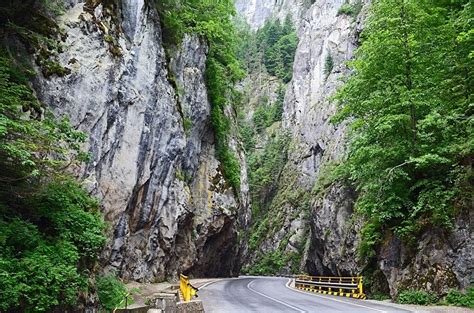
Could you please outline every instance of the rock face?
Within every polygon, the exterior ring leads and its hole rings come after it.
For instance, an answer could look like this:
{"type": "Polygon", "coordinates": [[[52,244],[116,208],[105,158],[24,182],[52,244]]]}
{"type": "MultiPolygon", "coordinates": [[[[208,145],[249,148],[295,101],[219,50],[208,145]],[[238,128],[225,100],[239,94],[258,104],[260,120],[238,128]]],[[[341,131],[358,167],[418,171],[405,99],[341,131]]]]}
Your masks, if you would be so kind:
{"type": "MultiPolygon", "coordinates": [[[[299,269],[316,274],[355,274],[360,272],[364,266],[356,261],[356,247],[359,239],[357,233],[362,223],[350,223],[353,211],[354,191],[340,185],[326,186],[324,182],[327,169],[344,159],[346,125],[334,125],[329,120],[335,113],[337,106],[328,99],[342,83],[340,79],[350,74],[344,63],[352,58],[357,45],[357,38],[364,12],[357,18],[346,15],[338,14],[338,10],[345,1],[325,0],[295,2],[290,1],[274,2],[272,7],[262,1],[261,8],[250,1],[237,3],[240,15],[255,29],[263,25],[264,21],[256,21],[259,17],[284,19],[288,14],[293,16],[299,39],[293,69],[293,78],[286,88],[282,126],[290,135],[291,141],[287,164],[280,179],[278,192],[273,201],[271,207],[278,208],[278,214],[285,217],[282,227],[262,242],[261,249],[266,253],[276,249],[289,238],[285,253],[295,253],[299,250],[304,250],[299,269]],[[317,187],[322,189],[317,194],[313,194],[305,201],[282,201],[278,198],[291,197],[302,198],[317,187]],[[330,69],[324,68],[327,58],[332,60],[334,66],[330,69]]],[[[250,254],[246,259],[246,266],[252,266],[256,260],[255,255],[250,254]]],[[[289,266],[284,266],[282,271],[289,272],[289,266]]]]}
{"type": "MultiPolygon", "coordinates": [[[[284,104],[283,128],[292,135],[287,165],[279,179],[279,188],[271,205],[273,215],[284,215],[281,227],[264,238],[256,250],[270,253],[286,244],[285,253],[296,252],[298,244],[304,246],[299,269],[315,275],[355,275],[366,273],[375,291],[389,292],[393,295],[406,288],[422,288],[440,293],[446,292],[449,287],[467,287],[473,279],[474,221],[472,214],[465,214],[457,220],[455,229],[449,234],[436,229],[430,230],[423,234],[415,247],[408,247],[393,236],[385,240],[376,259],[369,263],[358,259],[357,252],[363,219],[354,213],[353,205],[357,195],[351,188],[332,181],[328,175],[329,169],[345,158],[347,125],[333,125],[330,121],[336,110],[335,104],[329,99],[350,73],[345,63],[353,57],[370,1],[362,1],[362,9],[357,17],[337,13],[346,0],[280,1],[241,1],[236,3],[240,15],[255,29],[261,27],[266,19],[283,18],[289,14],[294,17],[299,39],[293,70],[293,78],[287,87],[284,104]],[[288,197],[295,190],[301,190],[297,198],[309,197],[308,201],[288,201],[283,205],[275,205],[275,198],[288,197]],[[329,69],[326,65],[328,59],[332,60],[333,67],[329,69]],[[286,234],[292,234],[288,242],[286,234]]],[[[256,255],[249,253],[245,258],[245,265],[252,268],[257,262],[256,255]]],[[[288,264],[282,267],[281,272],[290,271],[288,264]]]]}
{"type": "Polygon", "coordinates": [[[254,30],[258,29],[264,25],[265,21],[274,18],[284,19],[288,15],[292,16],[294,23],[299,24],[302,20],[299,15],[311,4],[311,0],[236,0],[235,3],[236,8],[240,15],[250,26],[254,30]]]}
{"type": "Polygon", "coordinates": [[[289,156],[292,167],[298,174],[295,184],[308,191],[320,187],[321,191],[312,197],[310,204],[310,217],[309,221],[310,239],[303,262],[306,269],[314,273],[337,275],[353,275],[361,272],[364,264],[357,263],[356,250],[359,241],[358,232],[362,223],[350,221],[353,211],[354,191],[341,185],[324,186],[325,176],[329,174],[327,170],[344,158],[346,147],[345,143],[346,125],[333,125],[329,119],[336,113],[336,104],[328,99],[342,84],[341,80],[349,75],[345,62],[352,58],[357,45],[358,32],[365,13],[361,12],[357,18],[337,13],[344,1],[322,0],[314,2],[302,17],[305,22],[301,23],[298,31],[300,40],[295,59],[293,78],[289,86],[285,97],[284,118],[284,127],[290,131],[297,148],[289,156]],[[328,59],[332,59],[333,67],[329,69],[326,65],[328,59]]]}
{"type": "Polygon", "coordinates": [[[204,276],[236,275],[239,268],[238,229],[245,226],[248,205],[245,165],[242,171],[242,192],[233,190],[224,178],[214,152],[214,135],[210,126],[210,108],[204,79],[207,45],[196,37],[187,36],[168,62],[163,46],[158,15],[144,0],[125,0],[112,4],[108,2],[80,3],[69,1],[67,11],[60,22],[67,34],[64,52],[59,55],[60,64],[72,70],[66,77],[37,78],[35,85],[39,98],[59,116],[67,116],[73,124],[90,135],[87,147],[93,160],[77,173],[85,179],[90,191],[101,199],[106,219],[111,225],[111,241],[103,256],[105,269],[117,271],[119,275],[128,280],[153,281],[176,278],[176,273],[183,272],[204,276]]]}
{"type": "Polygon", "coordinates": [[[447,293],[450,288],[465,288],[472,284],[474,265],[474,236],[473,232],[474,224],[474,212],[465,212],[457,218],[454,229],[450,232],[440,229],[433,229],[423,232],[414,246],[403,244],[394,236],[390,236],[381,248],[377,258],[379,267],[386,277],[391,295],[396,295],[400,289],[412,288],[429,290],[442,294],[447,293]]]}

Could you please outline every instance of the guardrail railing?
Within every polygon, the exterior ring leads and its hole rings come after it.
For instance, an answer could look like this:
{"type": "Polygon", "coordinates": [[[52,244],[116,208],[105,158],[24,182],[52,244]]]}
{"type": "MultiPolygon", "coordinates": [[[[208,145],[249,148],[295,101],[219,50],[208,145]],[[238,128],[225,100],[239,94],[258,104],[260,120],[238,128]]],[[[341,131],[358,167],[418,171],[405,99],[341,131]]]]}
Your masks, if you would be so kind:
{"type": "Polygon", "coordinates": [[[318,293],[356,298],[361,299],[366,299],[366,296],[363,291],[363,276],[351,277],[338,277],[316,276],[299,275],[295,277],[295,288],[318,293]]]}
{"type": "Polygon", "coordinates": [[[195,287],[191,285],[187,276],[181,274],[180,277],[180,289],[181,293],[183,296],[184,301],[189,301],[194,297],[192,296],[197,296],[197,294],[198,288],[195,287]]]}

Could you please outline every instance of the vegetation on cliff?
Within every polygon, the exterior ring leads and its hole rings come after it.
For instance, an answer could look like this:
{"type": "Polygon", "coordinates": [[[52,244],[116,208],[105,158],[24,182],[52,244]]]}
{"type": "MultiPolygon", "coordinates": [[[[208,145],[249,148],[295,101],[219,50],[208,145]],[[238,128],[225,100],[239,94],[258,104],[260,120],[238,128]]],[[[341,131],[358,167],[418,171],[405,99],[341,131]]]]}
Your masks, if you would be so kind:
{"type": "Polygon", "coordinates": [[[90,156],[79,149],[86,139],[85,134],[74,129],[66,119],[58,119],[37,99],[28,81],[35,75],[28,62],[26,53],[33,53],[37,65],[45,77],[65,74],[65,70],[55,61],[62,48],[62,32],[52,17],[62,9],[56,1],[31,1],[22,2],[12,1],[0,4],[0,32],[2,38],[0,45],[0,264],[0,312],[61,312],[88,304],[97,305],[95,275],[98,270],[98,256],[105,243],[105,224],[100,213],[98,201],[89,195],[79,182],[67,173],[74,167],[87,160],[90,156]]]}
{"type": "Polygon", "coordinates": [[[13,310],[43,312],[60,307],[64,309],[77,304],[80,297],[86,297],[93,285],[88,281],[97,260],[97,256],[105,242],[104,230],[105,226],[98,209],[98,202],[89,196],[79,183],[63,173],[66,168],[77,161],[80,143],[86,138],[82,133],[75,131],[66,120],[58,121],[42,107],[27,84],[27,77],[3,51],[0,56],[0,170],[0,247],[0,310],[5,311],[13,310]]]}
{"type": "Polygon", "coordinates": [[[264,69],[271,75],[280,79],[286,84],[291,80],[293,72],[293,64],[298,40],[291,16],[287,16],[283,23],[279,19],[266,21],[263,27],[253,33],[245,24],[241,26],[240,34],[243,40],[239,48],[238,54],[244,65],[250,73],[260,72],[264,69]]]}
{"type": "Polygon", "coordinates": [[[351,149],[346,162],[339,168],[340,172],[353,181],[359,193],[356,207],[368,220],[362,231],[361,257],[373,257],[377,247],[388,232],[392,232],[407,243],[416,242],[418,235],[429,227],[452,228],[454,218],[459,211],[469,207],[472,195],[472,162],[474,143],[472,108],[474,26],[472,16],[473,4],[469,1],[445,1],[385,0],[374,2],[362,37],[362,43],[356,54],[356,59],[351,63],[354,73],[336,96],[341,106],[335,122],[351,117],[351,149]]]}
{"type": "Polygon", "coordinates": [[[284,267],[297,271],[302,250],[288,249],[289,238],[294,234],[288,233],[283,239],[277,250],[270,252],[259,251],[259,247],[266,239],[280,231],[287,216],[283,207],[294,198],[284,190],[287,186],[280,186],[280,179],[286,164],[290,139],[289,135],[281,129],[281,123],[286,85],[291,79],[293,72],[293,64],[298,41],[292,19],[288,16],[283,22],[277,19],[269,20],[258,31],[252,31],[246,23],[238,20],[239,36],[242,40],[238,52],[238,56],[252,78],[251,85],[244,87],[244,93],[243,97],[247,104],[243,106],[239,115],[239,125],[241,138],[244,145],[248,164],[249,186],[252,203],[252,220],[248,236],[249,250],[256,251],[252,266],[243,269],[244,272],[252,274],[275,274],[284,267]],[[274,199],[279,192],[285,196],[274,199]]]}
{"type": "Polygon", "coordinates": [[[224,175],[238,191],[240,184],[240,164],[234,153],[229,147],[229,138],[232,125],[230,118],[225,112],[235,101],[236,96],[234,88],[235,83],[245,75],[236,56],[237,45],[238,41],[234,24],[231,17],[235,15],[234,3],[230,0],[218,1],[187,0],[181,1],[166,0],[155,2],[162,20],[163,30],[163,39],[168,46],[175,46],[179,44],[185,34],[197,34],[206,39],[209,46],[209,52],[206,67],[206,81],[208,92],[212,107],[211,112],[211,120],[216,136],[216,155],[221,162],[224,175]]]}

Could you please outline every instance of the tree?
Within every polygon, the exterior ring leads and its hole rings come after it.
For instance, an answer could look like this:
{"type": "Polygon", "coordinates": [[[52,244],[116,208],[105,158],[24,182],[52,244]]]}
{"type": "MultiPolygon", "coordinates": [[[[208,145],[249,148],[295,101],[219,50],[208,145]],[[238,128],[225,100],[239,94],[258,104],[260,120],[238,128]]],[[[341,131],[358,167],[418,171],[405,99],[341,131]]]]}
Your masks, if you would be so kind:
{"type": "Polygon", "coordinates": [[[94,267],[99,252],[105,243],[104,224],[98,210],[98,202],[87,194],[80,184],[63,172],[69,164],[75,161],[74,156],[81,156],[80,145],[85,139],[85,135],[74,130],[66,120],[59,121],[41,105],[28,84],[27,77],[21,69],[14,65],[8,54],[2,51],[0,55],[0,231],[0,285],[2,289],[0,296],[0,310],[4,311],[39,312],[50,311],[54,308],[67,308],[76,304],[80,295],[87,292],[88,284],[87,276],[94,267]]]}
{"type": "Polygon", "coordinates": [[[335,122],[352,116],[351,148],[347,162],[339,169],[354,181],[360,193],[356,207],[370,219],[363,233],[363,254],[370,255],[381,237],[377,234],[389,228],[408,242],[427,225],[450,227],[454,213],[463,207],[462,202],[465,198],[466,178],[473,150],[472,133],[472,119],[469,115],[469,103],[472,93],[468,85],[472,78],[472,61],[464,49],[461,53],[457,25],[464,13],[471,5],[466,1],[459,1],[456,7],[436,1],[395,0],[382,0],[374,2],[367,26],[362,35],[363,43],[356,53],[356,59],[351,64],[354,74],[336,96],[341,106],[335,122]]]}

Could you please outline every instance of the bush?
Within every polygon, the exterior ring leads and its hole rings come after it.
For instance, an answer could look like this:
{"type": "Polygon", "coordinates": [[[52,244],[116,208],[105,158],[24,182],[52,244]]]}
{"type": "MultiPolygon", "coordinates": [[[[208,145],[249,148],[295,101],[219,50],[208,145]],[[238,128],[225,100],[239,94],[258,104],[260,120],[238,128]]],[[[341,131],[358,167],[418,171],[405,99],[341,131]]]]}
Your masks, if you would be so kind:
{"type": "Polygon", "coordinates": [[[397,302],[403,304],[411,304],[426,305],[431,304],[436,302],[437,300],[436,296],[432,294],[422,290],[415,290],[411,289],[409,290],[401,291],[397,298],[397,302]]]}
{"type": "Polygon", "coordinates": [[[133,304],[133,299],[122,282],[118,280],[115,276],[111,275],[106,275],[97,278],[97,285],[99,300],[102,306],[103,307],[108,310],[112,310],[118,307],[123,307],[127,301],[127,304],[133,304]]]}
{"type": "Polygon", "coordinates": [[[353,4],[349,4],[348,2],[344,3],[339,9],[337,15],[349,15],[347,16],[357,17],[359,14],[362,8],[362,2],[363,1],[359,0],[353,4]]]}
{"type": "Polygon", "coordinates": [[[95,210],[97,204],[95,200],[87,196],[86,192],[76,183],[67,181],[60,183],[53,183],[49,185],[35,197],[28,199],[21,214],[5,205],[1,206],[0,215],[0,285],[6,292],[0,293],[0,309],[41,312],[50,311],[52,308],[74,306],[80,293],[87,291],[87,268],[92,267],[98,253],[105,241],[103,233],[105,226],[101,218],[95,210]]]}
{"type": "Polygon", "coordinates": [[[268,253],[262,256],[259,260],[254,266],[250,267],[248,273],[251,275],[271,275],[275,274],[285,265],[286,261],[281,251],[278,250],[273,252],[268,253]]]}
{"type": "Polygon", "coordinates": [[[163,36],[167,51],[174,50],[173,46],[178,45],[186,33],[198,35],[206,39],[209,46],[205,77],[209,98],[212,106],[211,111],[211,124],[214,130],[216,138],[216,155],[222,166],[224,176],[237,191],[240,187],[240,164],[235,154],[229,147],[229,139],[231,127],[230,118],[226,115],[225,110],[233,101],[234,85],[239,79],[243,78],[244,73],[236,56],[236,45],[238,40],[232,17],[235,13],[234,1],[226,0],[217,2],[210,6],[206,1],[188,1],[178,2],[171,0],[152,1],[155,5],[163,23],[163,36]]]}
{"type": "Polygon", "coordinates": [[[330,75],[332,71],[334,66],[334,62],[332,56],[330,52],[329,51],[325,59],[324,69],[324,73],[326,77],[326,78],[330,75]]]}
{"type": "Polygon", "coordinates": [[[249,248],[251,251],[255,251],[265,237],[269,229],[269,221],[268,217],[264,219],[255,223],[251,231],[249,241],[249,248]]]}
{"type": "Polygon", "coordinates": [[[344,3],[339,9],[337,15],[352,15],[354,11],[353,12],[353,7],[348,3],[344,3]]]}
{"type": "Polygon", "coordinates": [[[381,293],[372,293],[374,294],[370,295],[369,299],[381,301],[391,299],[391,297],[389,295],[381,293]]]}
{"type": "Polygon", "coordinates": [[[92,270],[96,263],[97,255],[105,241],[104,231],[105,225],[98,211],[98,202],[94,199],[72,178],[62,174],[69,164],[87,158],[80,150],[80,145],[86,138],[84,134],[74,130],[66,120],[57,121],[51,113],[44,109],[29,86],[25,70],[18,67],[8,54],[0,51],[0,287],[0,311],[13,312],[30,312],[67,311],[76,305],[80,297],[85,297],[88,289],[88,277],[94,274],[92,270]]]}
{"type": "Polygon", "coordinates": [[[474,308],[474,287],[470,287],[465,294],[461,292],[458,290],[454,290],[454,289],[449,291],[444,300],[449,304],[459,306],[474,308]]]}
{"type": "Polygon", "coordinates": [[[267,203],[268,198],[274,191],[277,185],[278,178],[286,163],[287,158],[289,138],[287,134],[281,134],[270,138],[262,151],[251,156],[248,161],[249,173],[249,184],[253,201],[260,205],[267,203]]]}

